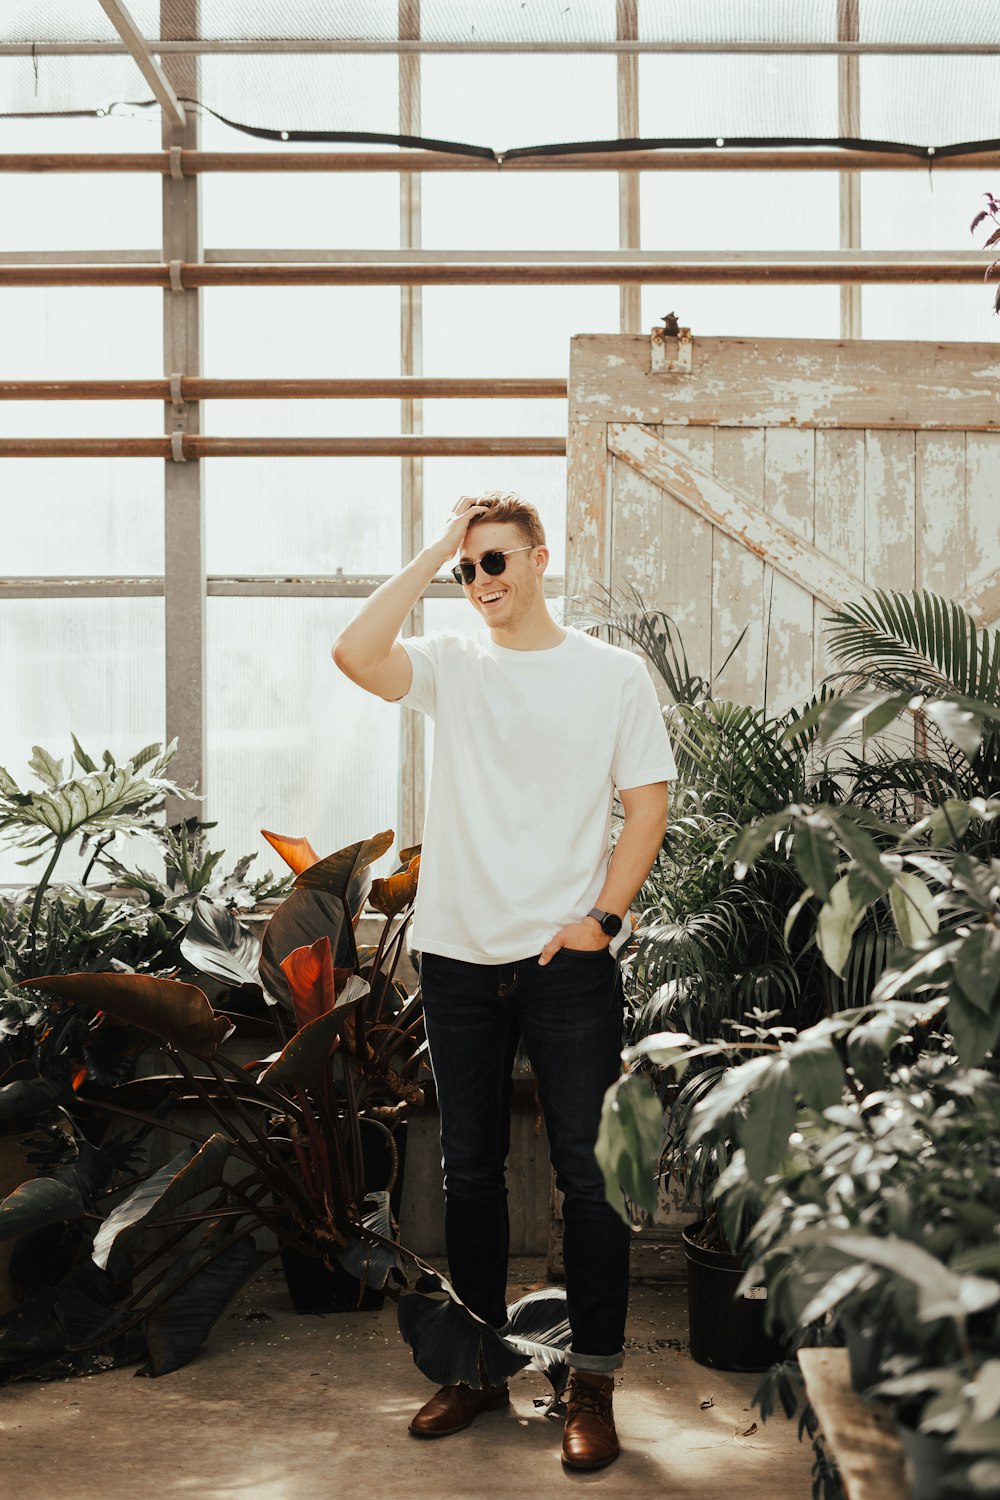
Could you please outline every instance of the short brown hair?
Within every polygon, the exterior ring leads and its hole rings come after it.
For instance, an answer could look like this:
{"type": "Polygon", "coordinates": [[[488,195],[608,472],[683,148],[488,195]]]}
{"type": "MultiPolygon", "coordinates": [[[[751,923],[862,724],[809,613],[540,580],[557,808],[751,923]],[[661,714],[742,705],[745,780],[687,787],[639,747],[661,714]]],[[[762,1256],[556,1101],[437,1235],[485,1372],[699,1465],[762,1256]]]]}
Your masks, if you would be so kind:
{"type": "Polygon", "coordinates": [[[474,504],[488,507],[487,513],[474,518],[470,523],[469,529],[480,522],[511,523],[517,525],[525,540],[533,547],[546,545],[545,532],[537,509],[515,492],[507,492],[496,490],[477,496],[474,504]]]}

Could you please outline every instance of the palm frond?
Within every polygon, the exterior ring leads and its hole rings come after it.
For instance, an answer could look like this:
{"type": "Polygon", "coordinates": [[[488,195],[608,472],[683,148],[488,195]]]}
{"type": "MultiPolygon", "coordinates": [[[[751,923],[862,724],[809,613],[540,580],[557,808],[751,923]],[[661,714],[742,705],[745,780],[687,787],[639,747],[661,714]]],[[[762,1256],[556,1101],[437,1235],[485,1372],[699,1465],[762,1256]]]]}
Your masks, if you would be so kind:
{"type": "Polygon", "coordinates": [[[955,602],[926,590],[909,593],[876,589],[870,597],[843,605],[829,619],[828,642],[837,662],[873,683],[896,688],[911,688],[937,696],[951,692],[993,703],[1000,702],[1000,630],[979,630],[974,619],[955,602]]]}
{"type": "Polygon", "coordinates": [[[710,694],[710,680],[691,669],[676,622],[666,612],[648,609],[635,586],[627,584],[619,597],[610,589],[602,588],[598,592],[604,595],[602,617],[587,626],[587,632],[612,644],[634,646],[641,650],[663,682],[675,703],[693,703],[710,694]]]}

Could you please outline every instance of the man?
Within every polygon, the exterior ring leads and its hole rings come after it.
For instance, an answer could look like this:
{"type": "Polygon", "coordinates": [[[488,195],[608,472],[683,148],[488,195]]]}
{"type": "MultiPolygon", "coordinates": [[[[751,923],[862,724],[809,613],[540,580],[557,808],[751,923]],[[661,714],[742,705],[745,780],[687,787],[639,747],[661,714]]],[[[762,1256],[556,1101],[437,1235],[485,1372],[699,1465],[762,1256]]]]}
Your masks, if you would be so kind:
{"type": "MultiPolygon", "coordinates": [[[[537,510],[516,495],[492,494],[460,498],[439,537],[370,597],[334,645],[333,658],[344,673],[370,692],[426,713],[435,719],[434,755],[413,931],[441,1121],[448,1262],[457,1294],[477,1316],[503,1331],[509,1237],[505,1180],[510,1124],[511,1068],[522,1035],[536,1075],[558,1185],[564,1194],[564,1247],[571,1369],[562,1457],[569,1468],[600,1468],[619,1454],[612,1410],[614,1371],[621,1365],[628,1287],[629,1230],[608,1203],[593,1151],[605,1089],[619,1076],[622,1017],[620,970],[609,949],[662,844],[667,814],[667,780],[677,773],[652,684],[642,660],[553,620],[542,589],[549,553],[537,510]],[[460,547],[456,578],[488,629],[479,640],[454,634],[398,640],[399,630],[426,587],[460,547]],[[608,863],[614,787],[624,810],[624,825],[608,863]]],[[[508,1405],[507,1386],[440,1389],[413,1418],[409,1431],[425,1438],[462,1431],[481,1412],[508,1405]]]]}

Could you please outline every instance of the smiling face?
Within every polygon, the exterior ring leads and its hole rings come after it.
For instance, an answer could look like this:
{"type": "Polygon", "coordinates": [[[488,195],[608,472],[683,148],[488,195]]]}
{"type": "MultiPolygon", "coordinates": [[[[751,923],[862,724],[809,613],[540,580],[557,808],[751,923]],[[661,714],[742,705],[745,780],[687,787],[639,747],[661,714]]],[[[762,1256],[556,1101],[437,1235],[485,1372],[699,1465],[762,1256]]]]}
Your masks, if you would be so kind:
{"type": "Polygon", "coordinates": [[[504,571],[495,577],[487,574],[477,565],[474,581],[464,585],[465,595],[493,632],[514,630],[536,611],[545,609],[542,581],[549,554],[546,546],[530,548],[527,538],[516,523],[483,521],[469,527],[459,553],[459,559],[478,562],[485,552],[526,548],[506,557],[504,571]]]}

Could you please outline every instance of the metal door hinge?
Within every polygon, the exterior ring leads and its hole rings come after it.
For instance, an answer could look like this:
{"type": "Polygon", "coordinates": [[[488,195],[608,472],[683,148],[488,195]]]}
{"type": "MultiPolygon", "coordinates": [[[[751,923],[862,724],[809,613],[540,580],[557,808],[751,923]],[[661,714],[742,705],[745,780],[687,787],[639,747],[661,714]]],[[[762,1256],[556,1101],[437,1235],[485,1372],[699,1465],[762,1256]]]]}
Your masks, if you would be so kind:
{"type": "Polygon", "coordinates": [[[653,328],[650,335],[651,347],[651,373],[691,373],[692,365],[693,337],[690,328],[677,326],[674,319],[663,328],[653,328]]]}

